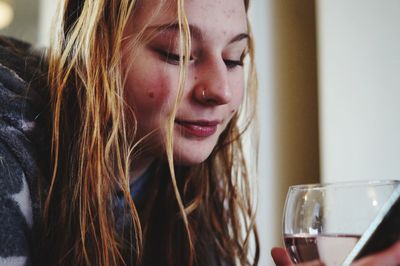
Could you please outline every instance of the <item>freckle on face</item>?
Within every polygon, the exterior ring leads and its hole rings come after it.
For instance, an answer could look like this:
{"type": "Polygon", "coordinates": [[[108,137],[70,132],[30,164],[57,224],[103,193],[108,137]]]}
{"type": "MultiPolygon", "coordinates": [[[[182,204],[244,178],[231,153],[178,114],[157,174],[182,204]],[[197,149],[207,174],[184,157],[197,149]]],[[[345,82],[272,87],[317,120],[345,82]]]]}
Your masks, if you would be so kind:
{"type": "Polygon", "coordinates": [[[154,92],[149,92],[148,95],[150,98],[154,98],[154,92]]]}

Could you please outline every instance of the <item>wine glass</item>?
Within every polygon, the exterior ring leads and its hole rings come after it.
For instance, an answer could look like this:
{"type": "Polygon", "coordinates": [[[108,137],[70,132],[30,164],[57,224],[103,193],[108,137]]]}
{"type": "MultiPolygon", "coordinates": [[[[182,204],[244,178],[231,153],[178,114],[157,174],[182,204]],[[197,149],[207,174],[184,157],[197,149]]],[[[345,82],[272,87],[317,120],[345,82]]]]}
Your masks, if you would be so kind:
{"type": "Polygon", "coordinates": [[[283,235],[286,248],[294,263],[298,263],[315,260],[322,260],[326,266],[332,266],[341,265],[356,243],[400,182],[394,181],[377,181],[351,182],[328,184],[299,185],[290,187],[287,196],[284,210],[283,225],[283,235]]]}

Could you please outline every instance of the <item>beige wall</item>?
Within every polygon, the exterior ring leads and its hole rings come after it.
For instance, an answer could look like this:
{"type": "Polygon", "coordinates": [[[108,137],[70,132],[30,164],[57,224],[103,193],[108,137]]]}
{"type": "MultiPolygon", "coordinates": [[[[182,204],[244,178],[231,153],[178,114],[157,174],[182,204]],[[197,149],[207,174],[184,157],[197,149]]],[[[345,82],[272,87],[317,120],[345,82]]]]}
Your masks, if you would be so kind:
{"type": "Polygon", "coordinates": [[[348,181],[358,179],[400,179],[399,155],[400,145],[400,123],[398,117],[400,110],[400,29],[399,24],[400,4],[398,0],[377,1],[373,0],[341,0],[337,1],[319,0],[315,8],[312,1],[258,1],[253,2],[261,92],[260,102],[262,138],[260,173],[260,200],[259,223],[263,249],[261,265],[272,265],[269,255],[270,246],[279,244],[281,210],[287,186],[294,183],[316,182],[321,174],[323,182],[348,181]],[[314,13],[318,19],[316,35],[314,13]],[[319,158],[322,164],[320,173],[319,158]]]}
{"type": "Polygon", "coordinates": [[[48,45],[50,41],[50,36],[51,28],[53,20],[53,14],[55,14],[58,2],[60,2],[57,0],[40,0],[39,9],[41,14],[45,14],[39,17],[38,45],[42,46],[48,46],[48,45]]]}
{"type": "Polygon", "coordinates": [[[259,177],[259,202],[258,221],[261,243],[261,265],[273,265],[270,255],[270,249],[274,246],[282,246],[281,233],[282,210],[288,186],[294,184],[319,182],[319,157],[317,75],[316,52],[315,19],[314,1],[289,1],[253,0],[251,13],[256,42],[257,65],[259,69],[260,89],[260,107],[261,145],[259,177]]]}
{"type": "Polygon", "coordinates": [[[400,179],[400,26],[400,1],[396,0],[377,1],[373,0],[319,0],[318,5],[320,96],[321,150],[322,174],[323,180],[328,182],[364,179],[400,179]]]}

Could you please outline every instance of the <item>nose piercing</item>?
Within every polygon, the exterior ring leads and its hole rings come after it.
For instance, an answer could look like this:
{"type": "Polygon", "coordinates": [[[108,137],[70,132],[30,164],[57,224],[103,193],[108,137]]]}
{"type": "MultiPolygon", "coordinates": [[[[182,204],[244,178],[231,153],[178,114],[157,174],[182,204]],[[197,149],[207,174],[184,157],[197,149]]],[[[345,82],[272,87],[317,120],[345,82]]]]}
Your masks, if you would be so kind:
{"type": "Polygon", "coordinates": [[[207,89],[203,88],[202,92],[201,96],[202,94],[202,99],[205,100],[207,100],[205,92],[206,90],[207,89]]]}

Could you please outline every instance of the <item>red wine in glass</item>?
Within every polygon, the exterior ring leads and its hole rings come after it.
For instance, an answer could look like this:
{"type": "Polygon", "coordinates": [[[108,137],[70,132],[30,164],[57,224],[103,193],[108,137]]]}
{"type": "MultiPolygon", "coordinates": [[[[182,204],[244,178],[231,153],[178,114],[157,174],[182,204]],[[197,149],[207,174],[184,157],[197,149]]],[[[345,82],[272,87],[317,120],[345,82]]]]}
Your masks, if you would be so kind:
{"type": "Polygon", "coordinates": [[[360,235],[320,235],[299,234],[295,235],[285,235],[284,237],[285,245],[294,263],[298,263],[316,260],[321,260],[328,266],[341,265],[347,256],[360,238],[360,235]]]}

